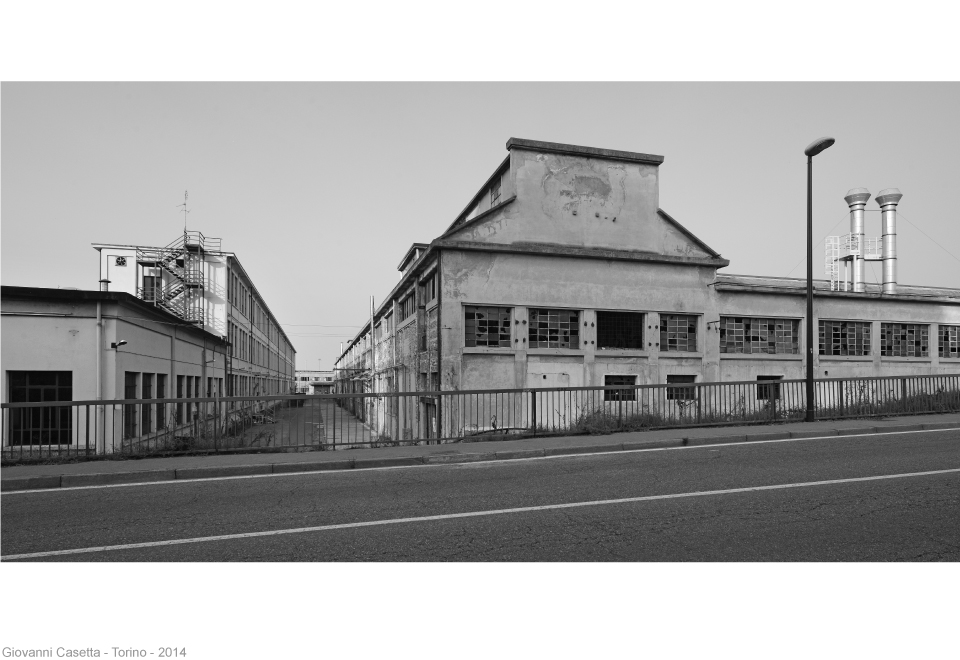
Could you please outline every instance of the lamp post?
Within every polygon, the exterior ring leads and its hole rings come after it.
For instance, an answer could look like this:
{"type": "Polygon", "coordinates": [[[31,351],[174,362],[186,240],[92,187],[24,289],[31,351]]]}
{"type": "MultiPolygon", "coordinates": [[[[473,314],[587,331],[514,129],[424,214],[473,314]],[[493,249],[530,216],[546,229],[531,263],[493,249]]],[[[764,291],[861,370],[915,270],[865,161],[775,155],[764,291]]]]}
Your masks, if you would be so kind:
{"type": "Polygon", "coordinates": [[[805,422],[815,422],[814,382],[813,313],[813,242],[812,219],[812,167],[813,157],[836,143],[833,137],[823,137],[811,143],[804,152],[807,157],[807,278],[806,301],[806,412],[805,422]]]}

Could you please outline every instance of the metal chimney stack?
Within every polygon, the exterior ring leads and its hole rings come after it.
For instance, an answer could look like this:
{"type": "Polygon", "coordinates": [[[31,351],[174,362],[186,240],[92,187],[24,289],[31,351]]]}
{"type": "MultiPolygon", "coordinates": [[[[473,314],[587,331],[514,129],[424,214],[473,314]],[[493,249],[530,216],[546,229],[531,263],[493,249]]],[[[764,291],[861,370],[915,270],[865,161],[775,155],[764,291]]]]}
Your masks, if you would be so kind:
{"type": "Polygon", "coordinates": [[[853,255],[852,264],[853,292],[865,292],[864,271],[865,246],[864,241],[864,209],[871,195],[866,188],[856,188],[849,191],[846,197],[844,198],[850,209],[850,230],[852,242],[856,243],[857,254],[853,255]]]}
{"type": "Polygon", "coordinates": [[[897,293],[897,262],[896,239],[896,208],[903,195],[895,188],[881,190],[875,200],[881,208],[882,214],[882,267],[883,277],[882,292],[893,294],[897,293]]]}

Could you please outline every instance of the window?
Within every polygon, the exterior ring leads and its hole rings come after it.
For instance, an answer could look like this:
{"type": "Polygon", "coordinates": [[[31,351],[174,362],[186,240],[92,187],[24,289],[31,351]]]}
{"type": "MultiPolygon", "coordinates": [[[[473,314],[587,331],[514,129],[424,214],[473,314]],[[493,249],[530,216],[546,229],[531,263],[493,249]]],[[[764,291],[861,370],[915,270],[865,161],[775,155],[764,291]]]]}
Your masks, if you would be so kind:
{"type": "MultiPolygon", "coordinates": [[[[184,376],[178,375],[176,378],[176,399],[184,398],[184,376]]],[[[179,402],[175,404],[175,416],[177,424],[185,421],[183,410],[183,402],[179,402]]]]}
{"type": "Polygon", "coordinates": [[[928,357],[929,353],[929,326],[918,324],[882,323],[880,342],[882,356],[928,357]]]}
{"type": "Polygon", "coordinates": [[[625,312],[598,312],[596,313],[597,321],[597,349],[643,349],[643,327],[644,317],[643,313],[625,312]]]}
{"type": "MultiPolygon", "coordinates": [[[[620,390],[604,390],[604,401],[636,401],[636,389],[624,389],[620,390]]],[[[604,386],[636,386],[636,375],[604,375],[604,386]]]]}
{"type": "Polygon", "coordinates": [[[402,300],[399,306],[400,310],[400,319],[404,320],[411,316],[415,313],[415,297],[412,293],[402,300]]]}
{"type": "Polygon", "coordinates": [[[425,304],[426,304],[436,299],[436,273],[435,273],[422,283],[422,298],[425,304]]]}
{"type": "MultiPolygon", "coordinates": [[[[780,398],[780,387],[779,382],[775,384],[763,384],[757,386],[757,400],[776,400],[780,398]]],[[[757,381],[760,382],[777,381],[782,380],[783,376],[757,376],[757,381]]]]}
{"type": "MultiPolygon", "coordinates": [[[[123,404],[123,439],[129,439],[137,436],[137,425],[136,404],[123,404]]],[[[132,400],[137,398],[138,381],[140,374],[136,372],[125,372],[124,385],[124,399],[132,400]]]]}
{"type": "Polygon", "coordinates": [[[498,204],[501,198],[502,175],[497,177],[490,190],[490,206],[492,207],[498,204]]]}
{"type": "MultiPolygon", "coordinates": [[[[666,395],[667,400],[694,400],[696,397],[695,392],[695,388],[690,386],[682,387],[671,387],[667,386],[666,395]]],[[[696,382],[696,375],[667,375],[667,385],[676,384],[690,384],[696,382]]]]}
{"type": "MultiPolygon", "coordinates": [[[[10,445],[27,445],[72,444],[72,410],[70,406],[42,408],[11,409],[9,418],[10,432],[10,445]]],[[[72,371],[8,371],[10,403],[54,401],[72,401],[72,371]]]]}
{"type": "Polygon", "coordinates": [[[464,323],[465,347],[500,347],[509,348],[511,344],[511,307],[464,306],[464,323]]]}
{"type": "Polygon", "coordinates": [[[579,311],[552,309],[530,309],[530,315],[529,344],[530,348],[579,348],[579,311]]]}
{"type": "MultiPolygon", "coordinates": [[[[144,434],[149,433],[152,429],[152,406],[141,404],[141,427],[144,434]]],[[[153,399],[153,385],[155,374],[145,373],[142,376],[142,393],[140,398],[145,399],[153,399]]]]}
{"type": "Polygon", "coordinates": [[[866,356],[870,355],[871,329],[871,324],[866,322],[829,321],[820,320],[819,325],[819,350],[821,355],[839,355],[866,356]]]}
{"type": "Polygon", "coordinates": [[[660,314],[660,351],[684,351],[695,352],[697,348],[697,316],[691,315],[660,314]]]}
{"type": "MultiPolygon", "coordinates": [[[[157,421],[156,425],[158,430],[166,428],[166,422],[165,418],[166,410],[166,405],[162,403],[158,403],[156,406],[156,411],[157,421]]],[[[167,374],[157,374],[157,387],[156,398],[161,399],[166,398],[166,388],[167,374]]]]}
{"type": "Polygon", "coordinates": [[[939,354],[940,357],[953,358],[960,357],[960,326],[940,324],[938,332],[939,354]]]}
{"type": "Polygon", "coordinates": [[[721,317],[719,325],[720,353],[736,353],[799,354],[799,320],[738,317],[721,317]]]}

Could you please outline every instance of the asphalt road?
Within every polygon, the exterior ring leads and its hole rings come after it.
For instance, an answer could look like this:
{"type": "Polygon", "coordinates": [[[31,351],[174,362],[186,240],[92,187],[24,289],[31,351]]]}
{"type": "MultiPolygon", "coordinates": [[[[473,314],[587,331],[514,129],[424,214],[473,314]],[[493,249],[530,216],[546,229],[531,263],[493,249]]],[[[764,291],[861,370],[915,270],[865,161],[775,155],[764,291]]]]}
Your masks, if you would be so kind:
{"type": "Polygon", "coordinates": [[[1,559],[61,561],[941,561],[960,561],[960,431],[920,432],[561,457],[543,459],[163,483],[148,485],[3,493],[1,559]]]}

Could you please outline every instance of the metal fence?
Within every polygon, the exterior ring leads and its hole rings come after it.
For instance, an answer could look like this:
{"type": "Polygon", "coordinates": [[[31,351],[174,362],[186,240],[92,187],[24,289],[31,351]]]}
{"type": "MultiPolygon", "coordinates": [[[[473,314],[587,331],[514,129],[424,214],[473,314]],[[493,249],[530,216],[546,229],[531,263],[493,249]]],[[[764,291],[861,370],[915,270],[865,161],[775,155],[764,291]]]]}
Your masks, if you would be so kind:
{"type": "MultiPolygon", "coordinates": [[[[678,427],[802,421],[805,417],[805,382],[801,380],[768,380],[716,383],[427,392],[367,393],[249,397],[10,403],[2,404],[3,463],[99,456],[143,456],[198,452],[339,450],[355,448],[485,440],[534,435],[597,433],[678,427]]],[[[815,380],[815,409],[817,419],[827,419],[960,412],[960,374],[815,380]]]]}

